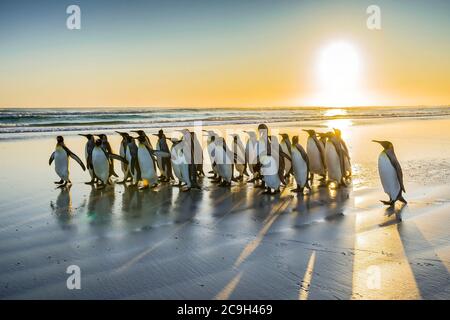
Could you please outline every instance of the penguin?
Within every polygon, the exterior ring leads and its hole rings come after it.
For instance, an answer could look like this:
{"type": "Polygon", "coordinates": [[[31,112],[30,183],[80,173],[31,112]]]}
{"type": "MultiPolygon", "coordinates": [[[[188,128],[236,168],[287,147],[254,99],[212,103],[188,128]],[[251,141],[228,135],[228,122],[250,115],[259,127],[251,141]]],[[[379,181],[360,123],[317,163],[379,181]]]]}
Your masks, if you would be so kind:
{"type": "MultiPolygon", "coordinates": [[[[291,155],[291,142],[290,142],[288,134],[284,133],[279,134],[282,138],[280,143],[280,147],[283,152],[288,155],[291,155]]],[[[284,176],[286,180],[292,172],[292,164],[290,160],[286,159],[285,158],[284,167],[284,176]]]]}
{"type": "Polygon", "coordinates": [[[253,131],[244,131],[248,136],[245,149],[245,156],[246,164],[249,169],[249,170],[252,175],[252,178],[247,182],[251,182],[255,181],[255,175],[256,171],[255,167],[257,163],[257,145],[258,143],[256,133],[253,131]]]}
{"type": "Polygon", "coordinates": [[[184,154],[182,146],[182,141],[174,138],[171,138],[172,146],[170,151],[173,171],[179,182],[177,186],[182,187],[184,182],[186,187],[181,190],[186,191],[190,190],[192,186],[189,173],[189,165],[184,154]]]}
{"type": "Polygon", "coordinates": [[[91,177],[91,179],[89,182],[85,182],[85,184],[91,185],[96,183],[97,178],[96,178],[93,170],[92,161],[92,152],[94,148],[95,144],[95,139],[93,135],[91,134],[80,134],[78,135],[86,137],[87,141],[85,147],[85,154],[86,166],[88,170],[91,177]]]}
{"type": "MultiPolygon", "coordinates": [[[[174,178],[172,172],[171,159],[168,157],[163,157],[159,155],[157,155],[157,164],[159,169],[161,173],[160,180],[165,182],[169,181],[174,178]]],[[[167,153],[171,153],[167,144],[166,137],[162,129],[158,131],[158,134],[153,134],[158,137],[158,140],[156,146],[156,150],[162,151],[167,153]]]]}
{"type": "Polygon", "coordinates": [[[141,179],[141,173],[138,160],[138,148],[135,142],[135,139],[129,135],[126,138],[127,142],[126,155],[126,159],[128,162],[128,169],[127,176],[131,176],[132,186],[136,186],[141,179]]]}
{"type": "Polygon", "coordinates": [[[265,189],[265,185],[264,176],[261,171],[262,164],[260,160],[262,156],[267,155],[269,147],[269,132],[268,128],[266,124],[259,124],[257,129],[259,137],[257,143],[257,153],[256,164],[254,167],[254,178],[248,181],[251,182],[261,180],[261,185],[255,187],[265,189]]]}
{"type": "Polygon", "coordinates": [[[378,143],[383,147],[383,151],[380,154],[378,158],[378,168],[381,181],[383,188],[385,192],[389,197],[389,201],[379,200],[384,204],[390,206],[394,206],[396,201],[400,201],[407,205],[407,202],[404,198],[402,194],[405,190],[403,179],[403,175],[401,167],[399,162],[395,154],[393,144],[388,141],[383,141],[373,140],[373,142],[378,143]]]}
{"type": "Polygon", "coordinates": [[[319,136],[319,140],[322,144],[325,149],[327,138],[327,137],[326,133],[323,133],[319,132],[320,133],[317,133],[318,138],[319,136]]]}
{"type": "Polygon", "coordinates": [[[344,167],[343,158],[344,160],[342,148],[340,143],[336,137],[333,132],[328,132],[324,135],[328,138],[325,145],[325,162],[328,174],[329,183],[334,181],[339,185],[345,184],[344,167]]]}
{"type": "Polygon", "coordinates": [[[79,157],[72,152],[71,153],[70,149],[65,145],[63,136],[57,136],[57,143],[54,151],[51,155],[49,159],[49,164],[50,166],[54,160],[55,162],[55,171],[61,180],[54,183],[60,185],[60,187],[64,187],[71,183],[69,176],[69,157],[75,160],[81,167],[84,171],[86,170],[85,166],[79,157]]]}
{"type": "Polygon", "coordinates": [[[279,145],[278,140],[276,136],[270,136],[270,139],[267,140],[266,148],[266,152],[260,154],[259,158],[260,158],[261,167],[260,171],[264,182],[263,186],[265,189],[264,193],[267,194],[279,193],[281,183],[285,184],[284,175],[284,164],[286,159],[292,161],[289,155],[285,154],[281,149],[279,145]]]}
{"type": "MultiPolygon", "coordinates": [[[[126,154],[127,154],[128,143],[129,139],[128,140],[129,134],[127,134],[129,133],[116,131],[116,133],[120,134],[122,138],[121,143],[120,141],[119,155],[123,158],[127,158],[126,154]]],[[[124,177],[122,181],[116,183],[124,183],[130,179],[131,177],[129,173],[129,171],[128,164],[121,162],[121,168],[124,175],[124,177]]]]}
{"type": "MultiPolygon", "coordinates": [[[[113,152],[110,144],[105,134],[99,134],[95,136],[97,136],[100,138],[101,142],[101,147],[109,154],[113,154],[113,152]]],[[[114,163],[112,158],[109,159],[110,167],[109,165],[110,171],[110,176],[113,176],[118,177],[117,173],[114,170],[114,163]]]]}
{"type": "Polygon", "coordinates": [[[294,136],[292,139],[292,147],[291,152],[293,171],[294,176],[297,184],[297,188],[290,190],[293,192],[299,192],[303,193],[305,187],[310,190],[309,179],[309,161],[308,156],[304,149],[298,142],[298,136],[294,136]]]}
{"type": "Polygon", "coordinates": [[[94,173],[98,180],[98,184],[103,188],[108,184],[110,184],[110,177],[111,167],[110,163],[115,159],[123,162],[128,163],[127,160],[118,155],[111,153],[109,153],[105,147],[104,140],[100,139],[96,139],[94,148],[92,152],[92,162],[94,173]]]}
{"type": "Polygon", "coordinates": [[[170,153],[159,151],[152,150],[148,144],[145,136],[141,135],[134,139],[138,139],[138,150],[137,155],[140,171],[141,178],[144,182],[142,188],[152,187],[156,187],[158,183],[155,161],[154,156],[159,155],[166,157],[170,157],[170,153]]]}
{"type": "Polygon", "coordinates": [[[245,153],[245,149],[243,144],[238,134],[231,134],[231,135],[233,139],[232,145],[233,161],[234,167],[239,174],[239,176],[235,179],[243,181],[244,175],[248,176],[246,169],[245,153]]]}
{"type": "Polygon", "coordinates": [[[170,159],[172,163],[172,168],[175,176],[178,180],[178,182],[177,186],[181,187],[183,182],[184,182],[181,172],[181,165],[182,167],[181,158],[179,153],[179,149],[180,151],[182,146],[180,143],[182,141],[175,138],[173,138],[169,140],[173,143],[170,149],[171,158],[170,159]]]}
{"type": "Polygon", "coordinates": [[[322,180],[325,180],[326,176],[325,153],[325,148],[322,142],[320,142],[316,135],[315,130],[308,130],[304,129],[302,130],[308,133],[307,146],[306,151],[309,159],[310,179],[312,185],[314,179],[314,175],[317,174],[322,177],[322,180]]]}
{"type": "Polygon", "coordinates": [[[197,152],[198,149],[198,153],[195,153],[194,163],[196,164],[196,172],[198,176],[205,176],[203,169],[203,153],[202,146],[199,141],[195,132],[190,132],[192,141],[193,143],[195,152],[197,152]]]}
{"type": "Polygon", "coordinates": [[[139,137],[144,137],[146,141],[146,143],[151,150],[153,150],[153,147],[151,142],[148,136],[147,136],[143,130],[132,130],[131,132],[137,133],[139,137]]]}
{"type": "Polygon", "coordinates": [[[200,188],[197,181],[198,171],[198,162],[202,162],[201,159],[203,156],[201,147],[198,142],[196,144],[195,139],[196,141],[195,135],[192,135],[188,129],[184,129],[175,131],[181,132],[183,136],[182,141],[183,154],[189,166],[189,172],[191,184],[191,188],[195,188],[199,189],[200,188]]]}
{"type": "Polygon", "coordinates": [[[352,175],[352,171],[349,152],[348,148],[345,142],[342,138],[341,130],[335,128],[334,131],[335,135],[339,142],[340,142],[343,153],[344,171],[344,175],[345,177],[349,177],[352,175]]]}
{"type": "Polygon", "coordinates": [[[217,169],[215,163],[215,141],[216,137],[218,137],[217,133],[211,130],[201,130],[206,133],[207,141],[207,151],[212,169],[209,173],[210,173],[214,174],[208,178],[215,180],[218,178],[218,174],[217,169]]]}
{"type": "Polygon", "coordinates": [[[233,162],[232,158],[233,154],[229,149],[226,144],[225,140],[221,137],[217,137],[214,141],[215,145],[215,165],[221,181],[220,186],[230,186],[233,178],[233,162]]]}

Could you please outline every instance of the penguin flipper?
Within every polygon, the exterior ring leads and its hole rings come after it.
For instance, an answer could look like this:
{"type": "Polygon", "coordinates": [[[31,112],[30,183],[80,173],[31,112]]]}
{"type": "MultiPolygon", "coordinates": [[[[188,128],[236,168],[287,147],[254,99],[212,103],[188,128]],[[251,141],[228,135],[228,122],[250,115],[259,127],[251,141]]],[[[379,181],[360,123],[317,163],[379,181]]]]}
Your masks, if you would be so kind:
{"type": "Polygon", "coordinates": [[[67,148],[67,147],[64,146],[64,148],[68,155],[72,158],[80,165],[84,172],[86,169],[86,168],[81,159],[67,148]]]}
{"type": "Polygon", "coordinates": [[[49,160],[49,165],[51,165],[53,161],[55,156],[55,152],[53,152],[50,157],[49,160]]]}
{"type": "Polygon", "coordinates": [[[114,154],[110,153],[112,154],[109,154],[109,158],[113,159],[118,160],[126,164],[128,164],[128,161],[124,158],[119,155],[114,154]]]}

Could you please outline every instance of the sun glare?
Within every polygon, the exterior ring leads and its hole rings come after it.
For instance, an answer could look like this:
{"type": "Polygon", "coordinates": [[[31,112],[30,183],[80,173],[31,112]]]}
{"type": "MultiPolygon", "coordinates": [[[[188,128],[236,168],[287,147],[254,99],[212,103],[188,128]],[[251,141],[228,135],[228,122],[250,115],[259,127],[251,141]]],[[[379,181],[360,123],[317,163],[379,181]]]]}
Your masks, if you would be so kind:
{"type": "Polygon", "coordinates": [[[361,87],[361,74],[362,64],[360,55],[356,47],[349,42],[341,41],[337,41],[329,44],[322,48],[318,54],[315,72],[317,83],[317,94],[311,99],[310,104],[324,106],[337,107],[361,105],[366,104],[367,100],[362,96],[361,87]]]}

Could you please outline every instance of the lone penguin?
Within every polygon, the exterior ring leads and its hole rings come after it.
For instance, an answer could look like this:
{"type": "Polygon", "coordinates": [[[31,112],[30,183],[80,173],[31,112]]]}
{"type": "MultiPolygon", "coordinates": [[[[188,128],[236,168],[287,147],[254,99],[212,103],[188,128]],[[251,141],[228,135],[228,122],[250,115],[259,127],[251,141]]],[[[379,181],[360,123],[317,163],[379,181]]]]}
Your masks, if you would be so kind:
{"type": "Polygon", "coordinates": [[[86,170],[85,166],[79,157],[72,152],[71,153],[70,149],[65,145],[63,136],[57,136],[57,143],[54,151],[51,155],[49,161],[50,166],[54,160],[55,162],[55,171],[61,180],[54,183],[60,185],[60,187],[64,187],[71,183],[69,176],[69,157],[73,158],[81,167],[84,171],[86,170]]]}
{"type": "Polygon", "coordinates": [[[383,141],[373,140],[373,142],[378,143],[383,147],[383,151],[380,154],[378,158],[378,168],[381,181],[383,188],[385,192],[389,197],[389,201],[379,200],[384,204],[389,206],[393,206],[397,200],[407,204],[407,202],[401,193],[406,192],[403,181],[403,175],[401,167],[399,162],[395,154],[393,144],[388,141],[383,141]]]}

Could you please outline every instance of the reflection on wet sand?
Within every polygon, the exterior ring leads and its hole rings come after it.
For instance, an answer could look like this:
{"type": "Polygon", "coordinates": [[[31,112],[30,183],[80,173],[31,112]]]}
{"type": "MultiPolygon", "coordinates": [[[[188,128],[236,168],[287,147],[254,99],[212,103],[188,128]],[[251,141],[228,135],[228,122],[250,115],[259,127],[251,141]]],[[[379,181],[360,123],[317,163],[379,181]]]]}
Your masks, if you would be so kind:
{"type": "Polygon", "coordinates": [[[112,221],[112,213],[114,205],[115,195],[115,190],[113,185],[112,187],[103,189],[99,189],[92,187],[88,198],[87,211],[86,213],[89,219],[92,224],[106,224],[112,221]]]}
{"type": "Polygon", "coordinates": [[[70,185],[60,189],[60,191],[55,202],[51,201],[50,206],[52,209],[53,213],[57,218],[60,223],[64,226],[71,220],[73,212],[71,194],[70,189],[70,185]]]}

